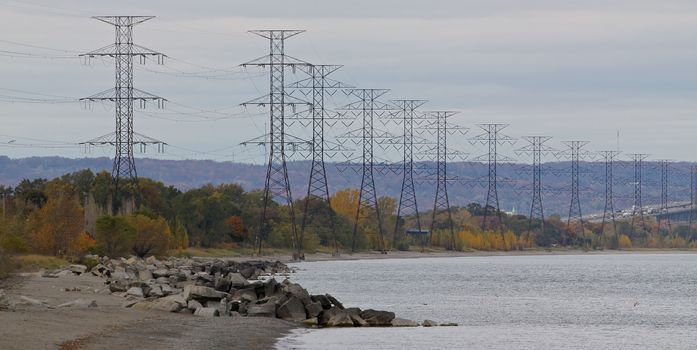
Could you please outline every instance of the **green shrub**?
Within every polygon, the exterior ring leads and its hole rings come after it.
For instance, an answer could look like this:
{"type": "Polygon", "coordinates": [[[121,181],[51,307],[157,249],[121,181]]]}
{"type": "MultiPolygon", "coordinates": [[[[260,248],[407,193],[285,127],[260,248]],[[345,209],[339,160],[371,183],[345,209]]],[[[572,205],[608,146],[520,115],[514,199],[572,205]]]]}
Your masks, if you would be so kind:
{"type": "Polygon", "coordinates": [[[103,216],[96,221],[96,235],[97,247],[110,257],[121,257],[130,255],[132,250],[133,245],[135,238],[135,230],[124,217],[107,216],[103,216]]]}
{"type": "Polygon", "coordinates": [[[404,240],[400,241],[399,241],[396,246],[397,250],[402,251],[409,251],[410,247],[410,245],[408,241],[404,240]]]}

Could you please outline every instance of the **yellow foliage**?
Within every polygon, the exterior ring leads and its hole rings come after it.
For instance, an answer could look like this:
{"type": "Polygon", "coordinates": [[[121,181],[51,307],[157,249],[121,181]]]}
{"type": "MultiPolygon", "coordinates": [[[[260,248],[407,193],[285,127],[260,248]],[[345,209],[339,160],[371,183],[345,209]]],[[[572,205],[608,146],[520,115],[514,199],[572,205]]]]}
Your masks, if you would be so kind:
{"type": "Polygon", "coordinates": [[[81,254],[86,252],[90,248],[96,245],[96,241],[89,236],[86,232],[81,232],[73,241],[71,245],[71,251],[77,254],[81,254]]]}
{"type": "Polygon", "coordinates": [[[489,231],[481,232],[462,231],[457,234],[456,238],[466,247],[478,250],[483,250],[487,251],[492,250],[499,250],[508,251],[521,248],[523,243],[522,239],[519,239],[512,231],[508,231],[502,235],[500,232],[489,231]]]}
{"type": "Polygon", "coordinates": [[[619,247],[619,248],[624,249],[630,248],[632,247],[632,243],[630,238],[626,235],[622,234],[619,237],[619,243],[618,241],[619,247]]]}

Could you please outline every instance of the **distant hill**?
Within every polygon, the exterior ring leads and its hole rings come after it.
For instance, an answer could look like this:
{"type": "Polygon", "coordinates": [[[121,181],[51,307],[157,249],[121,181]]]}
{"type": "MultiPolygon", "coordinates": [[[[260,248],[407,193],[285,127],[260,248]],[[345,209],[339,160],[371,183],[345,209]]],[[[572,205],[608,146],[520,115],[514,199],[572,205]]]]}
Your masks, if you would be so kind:
{"type": "MultiPolygon", "coordinates": [[[[151,178],[184,190],[206,184],[237,183],[249,190],[264,187],[265,166],[242,163],[220,162],[205,160],[161,160],[144,158],[137,160],[138,176],[151,178]]],[[[15,186],[23,179],[46,178],[50,179],[71,172],[87,168],[94,171],[111,170],[111,160],[105,157],[89,158],[35,157],[15,159],[0,156],[0,184],[15,186]]],[[[487,193],[487,164],[465,162],[448,163],[449,176],[461,180],[449,182],[448,187],[451,205],[465,205],[472,202],[485,203],[487,193]]],[[[529,211],[530,193],[520,189],[529,186],[530,173],[523,164],[501,164],[498,170],[499,177],[507,180],[500,183],[499,198],[502,210],[511,211],[514,207],[517,212],[524,214],[529,211]]],[[[546,214],[568,214],[569,194],[565,189],[569,187],[568,162],[545,163],[547,171],[543,177],[543,184],[549,189],[543,196],[546,214]]],[[[602,211],[604,203],[604,165],[600,163],[583,163],[582,190],[581,196],[584,213],[602,211]]],[[[631,163],[619,163],[614,167],[615,179],[616,208],[625,208],[632,205],[633,181],[634,170],[631,163]]],[[[671,168],[669,194],[669,201],[689,201],[689,168],[692,163],[674,163],[671,168]]],[[[336,164],[329,163],[327,169],[331,192],[346,188],[359,188],[361,178],[359,173],[352,171],[358,168],[340,172],[336,164]]],[[[657,164],[647,162],[644,171],[644,205],[660,203],[660,172],[657,164]]],[[[293,195],[296,199],[304,197],[307,187],[310,161],[295,161],[288,164],[289,176],[291,182],[293,195]]],[[[376,172],[376,186],[379,195],[398,197],[401,186],[401,175],[394,173],[381,174],[376,172]]],[[[432,207],[435,188],[432,184],[419,180],[416,185],[420,208],[426,210],[432,207]]],[[[423,174],[416,178],[422,179],[428,176],[423,174]]],[[[423,163],[419,166],[428,166],[433,164],[423,163]]]]}

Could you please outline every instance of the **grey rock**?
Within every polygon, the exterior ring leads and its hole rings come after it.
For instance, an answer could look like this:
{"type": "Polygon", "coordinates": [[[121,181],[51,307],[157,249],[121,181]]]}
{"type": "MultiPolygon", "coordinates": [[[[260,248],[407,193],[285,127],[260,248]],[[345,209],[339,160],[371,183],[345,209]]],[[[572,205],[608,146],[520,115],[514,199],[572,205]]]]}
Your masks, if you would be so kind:
{"type": "Polygon", "coordinates": [[[78,299],[73,301],[64,303],[57,306],[59,308],[90,308],[97,307],[97,303],[96,300],[80,299],[78,299]]]}
{"type": "Polygon", "coordinates": [[[392,321],[395,317],[395,313],[391,312],[369,309],[361,312],[360,316],[371,326],[392,326],[392,321]]]}
{"type": "Polygon", "coordinates": [[[364,319],[357,314],[349,314],[350,317],[353,322],[354,326],[361,327],[365,327],[369,325],[364,319]]]}
{"type": "Polygon", "coordinates": [[[323,310],[322,305],[318,302],[311,302],[305,306],[305,309],[309,318],[317,317],[323,310]]]}
{"type": "Polygon", "coordinates": [[[312,300],[307,290],[298,284],[290,282],[285,283],[283,287],[283,292],[290,296],[296,297],[306,305],[312,302],[312,300]]]}
{"type": "Polygon", "coordinates": [[[332,304],[340,309],[344,309],[344,306],[335,298],[331,295],[329,294],[324,295],[327,297],[327,298],[332,304]]]}
{"type": "Polygon", "coordinates": [[[152,272],[153,277],[156,278],[168,278],[171,274],[169,270],[163,269],[157,269],[152,272]]]}
{"type": "Polygon", "coordinates": [[[163,293],[163,295],[167,296],[168,295],[174,294],[174,290],[170,285],[166,284],[162,284],[161,287],[161,289],[163,293]]]}
{"type": "Polygon", "coordinates": [[[276,308],[275,304],[269,303],[258,305],[248,305],[247,310],[247,316],[254,317],[272,317],[272,318],[276,317],[276,308]]]}
{"type": "Polygon", "coordinates": [[[187,302],[184,298],[182,294],[174,294],[159,299],[157,300],[162,300],[173,301],[177,303],[182,307],[187,307],[187,302]]]}
{"type": "Polygon", "coordinates": [[[151,309],[164,311],[169,312],[177,312],[183,308],[181,304],[173,300],[169,300],[164,298],[160,298],[155,300],[151,302],[150,307],[151,309]]]}
{"type": "Polygon", "coordinates": [[[326,325],[331,318],[335,315],[343,311],[335,307],[331,307],[330,309],[324,310],[321,313],[319,317],[319,324],[322,325],[326,325]]]}
{"type": "Polygon", "coordinates": [[[452,326],[458,326],[458,324],[456,323],[449,322],[451,323],[442,323],[439,325],[445,327],[452,326]]]}
{"type": "Polygon", "coordinates": [[[129,295],[142,298],[145,297],[145,294],[142,288],[140,287],[132,287],[128,289],[126,293],[129,295]]]}
{"type": "Polygon", "coordinates": [[[110,280],[112,281],[108,281],[108,283],[109,291],[113,293],[120,292],[126,292],[128,289],[128,284],[126,283],[122,280],[110,280]]]}
{"type": "Polygon", "coordinates": [[[416,322],[411,320],[395,317],[391,322],[392,327],[417,327],[420,325],[416,322]]]}
{"type": "Polygon", "coordinates": [[[152,287],[151,288],[148,292],[147,296],[150,297],[154,297],[159,298],[164,296],[164,294],[162,290],[162,287],[158,285],[156,285],[152,287]]]}
{"type": "Polygon", "coordinates": [[[219,308],[219,314],[222,316],[230,316],[232,302],[229,302],[225,299],[221,299],[219,303],[218,310],[219,308]]]}
{"type": "Polygon", "coordinates": [[[329,319],[326,323],[327,327],[353,327],[354,323],[349,314],[342,310],[338,310],[338,312],[334,313],[329,319]]]}
{"type": "Polygon", "coordinates": [[[324,295],[312,295],[311,298],[312,301],[320,303],[323,309],[330,309],[332,305],[328,298],[324,295]]]}
{"type": "Polygon", "coordinates": [[[62,275],[59,272],[55,271],[43,271],[41,275],[41,277],[48,278],[58,278],[62,275]]]}
{"type": "Polygon", "coordinates": [[[290,297],[289,300],[284,303],[278,308],[277,313],[277,317],[285,320],[300,321],[307,319],[307,315],[304,304],[298,298],[294,297],[290,297]]]}
{"type": "Polygon", "coordinates": [[[195,310],[199,308],[203,308],[203,305],[199,302],[196,300],[193,299],[188,301],[187,306],[190,309],[195,311],[195,310]]]}
{"type": "Polygon", "coordinates": [[[184,289],[184,298],[187,300],[195,299],[202,300],[217,300],[225,298],[230,294],[223,292],[217,291],[212,288],[203,286],[187,285],[184,289]]]}
{"type": "Polygon", "coordinates": [[[153,279],[153,275],[150,270],[144,269],[140,269],[142,270],[138,270],[138,279],[141,281],[148,281],[152,279],[153,279]]]}
{"type": "Polygon", "coordinates": [[[86,272],[87,272],[87,266],[79,264],[71,264],[73,265],[69,265],[69,270],[73,273],[77,275],[80,275],[86,272]]]}
{"type": "Polygon", "coordinates": [[[230,291],[231,282],[228,278],[219,276],[215,278],[214,287],[216,290],[221,291],[227,292],[230,291]]]}
{"type": "Polygon", "coordinates": [[[257,300],[257,296],[256,292],[254,288],[247,288],[245,289],[237,290],[232,294],[231,299],[233,300],[240,301],[244,301],[251,302],[257,300]]]}
{"type": "Polygon", "coordinates": [[[247,287],[249,283],[245,277],[242,274],[238,273],[232,273],[228,274],[227,278],[230,282],[230,287],[232,288],[239,289],[247,287]]]}
{"type": "Polygon", "coordinates": [[[422,322],[422,326],[425,327],[433,327],[438,326],[438,323],[434,321],[430,320],[427,319],[422,322]]]}

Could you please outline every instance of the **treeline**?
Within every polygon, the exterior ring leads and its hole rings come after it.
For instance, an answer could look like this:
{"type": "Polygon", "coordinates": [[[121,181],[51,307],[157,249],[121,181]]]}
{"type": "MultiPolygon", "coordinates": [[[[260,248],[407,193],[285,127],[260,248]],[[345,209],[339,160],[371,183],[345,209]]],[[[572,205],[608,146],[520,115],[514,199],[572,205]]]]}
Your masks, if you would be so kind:
{"type": "MultiPolygon", "coordinates": [[[[246,191],[237,184],[208,185],[185,191],[145,178],[140,178],[138,184],[141,195],[138,206],[127,215],[112,215],[110,208],[110,174],[105,172],[94,174],[88,169],[49,180],[43,179],[25,180],[13,188],[0,186],[2,201],[2,218],[0,222],[0,251],[14,253],[34,253],[61,256],[74,256],[87,252],[111,255],[160,255],[193,247],[252,248],[256,232],[263,232],[263,246],[270,248],[287,248],[292,247],[289,208],[272,202],[267,209],[267,222],[260,226],[263,201],[262,191],[246,191]]],[[[491,230],[481,230],[484,208],[477,204],[451,208],[454,231],[451,235],[447,212],[438,212],[430,235],[408,235],[407,231],[420,227],[423,231],[431,228],[432,210],[423,210],[419,218],[413,215],[404,217],[395,229],[397,201],[390,197],[381,197],[378,201],[384,235],[384,246],[390,249],[406,250],[424,246],[461,250],[517,250],[539,247],[572,246],[596,249],[639,248],[695,248],[694,229],[683,226],[658,232],[655,222],[647,222],[646,229],[631,229],[627,222],[618,223],[617,235],[609,224],[603,231],[599,224],[588,224],[581,230],[577,221],[569,226],[556,215],[545,220],[544,232],[540,220],[533,220],[532,230],[528,231],[528,218],[521,215],[507,215],[501,212],[502,224],[491,230]]],[[[336,232],[336,244],[340,250],[380,248],[379,226],[374,215],[362,215],[354,242],[353,226],[358,202],[358,190],[347,189],[337,192],[331,199],[332,207],[327,209],[325,201],[311,200],[307,206],[313,213],[302,238],[304,251],[330,250],[334,242],[333,226],[336,232]]],[[[298,231],[306,202],[302,199],[294,203],[298,231]]],[[[489,227],[496,223],[490,215],[489,227]]]]}

